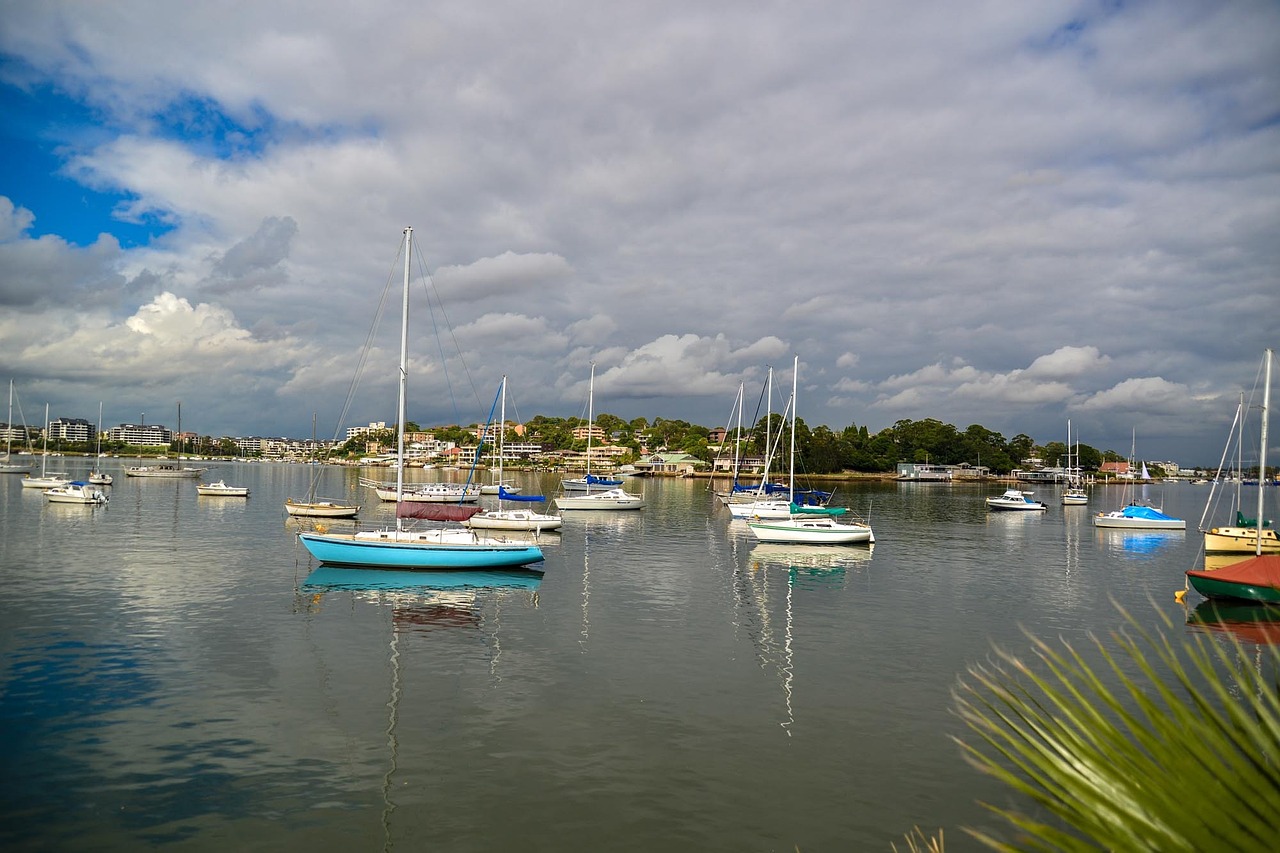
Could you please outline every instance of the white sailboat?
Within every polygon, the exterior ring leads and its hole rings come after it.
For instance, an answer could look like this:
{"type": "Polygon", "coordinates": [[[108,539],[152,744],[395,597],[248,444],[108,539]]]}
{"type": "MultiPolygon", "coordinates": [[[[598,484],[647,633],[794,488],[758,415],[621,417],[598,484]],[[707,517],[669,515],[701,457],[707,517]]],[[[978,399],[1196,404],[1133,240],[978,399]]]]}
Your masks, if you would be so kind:
{"type": "Polygon", "coordinates": [[[619,487],[607,485],[613,481],[592,478],[591,469],[592,428],[594,425],[594,371],[595,365],[593,361],[591,368],[588,403],[588,435],[587,442],[586,475],[580,482],[564,481],[561,486],[568,491],[576,491],[577,484],[582,486],[581,494],[563,494],[555,499],[555,507],[560,510],[637,510],[643,508],[644,502],[642,496],[632,494],[619,487]]]}
{"type": "MultiPolygon", "coordinates": [[[[125,471],[126,477],[173,479],[198,479],[208,469],[195,467],[186,467],[182,465],[181,444],[177,463],[160,462],[150,465],[141,465],[127,467],[125,471]]],[[[178,433],[180,443],[182,434],[181,423],[181,403],[177,403],[178,433]]]]}
{"type": "Polygon", "coordinates": [[[760,519],[747,521],[748,529],[761,542],[789,544],[812,544],[819,545],[875,543],[873,532],[869,525],[839,523],[832,515],[845,513],[846,509],[828,509],[824,507],[803,507],[795,504],[795,441],[798,380],[798,356],[794,358],[792,398],[788,406],[791,410],[790,437],[789,495],[791,499],[791,515],[785,519],[760,519]]]}
{"type": "MultiPolygon", "coordinates": [[[[113,476],[100,470],[96,461],[94,467],[90,472],[88,478],[89,483],[95,485],[109,485],[113,483],[113,476]]],[[[102,458],[101,448],[102,422],[102,403],[100,400],[99,415],[97,423],[97,436],[95,456],[95,460],[102,458]]]]}
{"type": "Polygon", "coordinates": [[[503,376],[501,387],[501,404],[498,441],[497,486],[498,505],[496,509],[484,511],[470,517],[462,523],[471,528],[529,531],[536,532],[558,530],[563,524],[561,516],[536,512],[531,509],[517,507],[507,508],[504,502],[528,503],[545,501],[542,495],[522,495],[509,490],[503,479],[503,464],[505,444],[507,376],[503,376]]]}
{"type": "Polygon", "coordinates": [[[71,481],[68,475],[63,472],[47,472],[48,448],[48,435],[50,431],[49,418],[49,407],[46,403],[45,424],[41,462],[41,472],[39,477],[29,475],[21,480],[22,488],[46,489],[68,485],[71,481]]]}
{"type": "MultiPolygon", "coordinates": [[[[313,457],[311,464],[317,466],[309,478],[308,497],[301,499],[290,497],[285,500],[285,508],[287,515],[294,517],[313,518],[350,519],[358,514],[361,506],[342,500],[316,497],[316,487],[320,475],[319,460],[313,457]]],[[[312,453],[316,446],[316,415],[313,411],[312,453]]]]}
{"type": "MultiPolygon", "coordinates": [[[[1109,512],[1099,512],[1093,516],[1093,525],[1098,528],[1117,529],[1186,530],[1186,520],[1166,515],[1162,508],[1136,502],[1126,498],[1126,505],[1120,509],[1109,512]]],[[[1136,452],[1136,429],[1133,435],[1131,450],[1130,472],[1132,472],[1132,461],[1136,452]]],[[[1144,461],[1142,465],[1141,480],[1146,481],[1151,478],[1144,461]]],[[[1126,497],[1130,494],[1131,485],[1126,483],[1125,490],[1126,497]]]]}
{"type": "MultiPolygon", "coordinates": [[[[1265,465],[1268,435],[1270,390],[1272,365],[1272,351],[1267,349],[1264,356],[1265,364],[1265,374],[1260,435],[1258,500],[1255,519],[1244,518],[1242,510],[1237,510],[1236,525],[1219,526],[1204,530],[1204,520],[1202,516],[1200,528],[1204,535],[1204,553],[1280,553],[1280,541],[1275,530],[1264,516],[1266,492],[1269,480],[1265,465]]],[[[1237,415],[1243,435],[1243,404],[1237,415]]],[[[1212,493],[1204,515],[1213,501],[1212,493]]],[[[1215,479],[1215,490],[1222,477],[1215,479]]],[[[1242,465],[1238,464],[1237,469],[1242,472],[1242,465]]]]}
{"type": "Polygon", "coordinates": [[[11,452],[12,438],[14,430],[12,420],[14,385],[11,378],[9,388],[8,416],[6,422],[6,447],[4,455],[0,459],[0,473],[27,473],[31,467],[30,463],[24,463],[15,462],[11,452]]]}
{"type": "MultiPolygon", "coordinates": [[[[542,550],[529,539],[482,537],[462,526],[440,526],[422,529],[407,529],[402,522],[405,517],[459,521],[479,511],[477,507],[406,503],[398,500],[395,527],[349,533],[331,533],[320,528],[313,532],[299,532],[298,538],[311,554],[323,564],[401,569],[485,569],[527,567],[537,571],[543,559],[542,550]]],[[[405,228],[403,246],[405,257],[402,303],[397,431],[398,459],[404,459],[409,328],[408,319],[412,249],[412,228],[405,228]]],[[[396,492],[404,493],[404,468],[400,465],[397,469],[396,492]]]]}
{"type": "MultiPolygon", "coordinates": [[[[778,451],[783,435],[781,429],[771,442],[766,436],[766,456],[760,482],[754,490],[733,494],[726,505],[732,517],[742,519],[789,519],[792,515],[793,489],[789,487],[786,494],[775,491],[769,480],[774,461],[778,456],[778,451]]],[[[782,415],[785,424],[788,413],[795,404],[794,395],[782,415]]],[[[768,384],[772,385],[772,367],[768,384]]],[[[766,425],[771,421],[766,417],[766,425]]]]}
{"type": "Polygon", "coordinates": [[[1076,445],[1077,449],[1074,459],[1074,466],[1071,450],[1071,425],[1068,419],[1067,430],[1067,482],[1061,497],[1061,503],[1065,506],[1087,505],[1089,501],[1089,494],[1082,487],[1079,456],[1079,441],[1077,436],[1076,445]]]}

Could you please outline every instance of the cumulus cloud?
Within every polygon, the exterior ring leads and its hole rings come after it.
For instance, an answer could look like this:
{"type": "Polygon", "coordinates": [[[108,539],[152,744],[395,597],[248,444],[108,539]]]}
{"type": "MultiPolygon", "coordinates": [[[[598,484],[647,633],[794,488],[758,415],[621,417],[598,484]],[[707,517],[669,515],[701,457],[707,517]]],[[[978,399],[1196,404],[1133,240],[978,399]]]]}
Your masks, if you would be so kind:
{"type": "MultiPolygon", "coordinates": [[[[1269,339],[1264,317],[1279,305],[1275,160],[1280,130],[1266,119],[1280,110],[1280,11],[1267,5],[965,8],[936,2],[910,18],[858,4],[822,3],[803,16],[786,7],[611,9],[573,2],[553,10],[500,1],[480,12],[448,0],[423,19],[398,0],[373,0],[354,18],[319,0],[304,19],[272,3],[240,10],[233,21],[213,5],[139,6],[125,0],[108,5],[11,4],[0,32],[1,79],[72,98],[101,117],[94,127],[62,129],[58,180],[115,201],[114,219],[171,226],[148,244],[65,237],[63,225],[80,212],[36,191],[0,201],[0,306],[0,360],[26,359],[36,330],[111,329],[153,342],[168,325],[253,351],[272,368],[248,383],[263,394],[284,392],[295,405],[249,411],[310,426],[302,400],[340,398],[385,284],[396,281],[395,247],[406,224],[429,268],[460,351],[435,360],[416,353],[423,406],[463,364],[485,385],[510,372],[523,397],[561,406],[583,397],[589,360],[626,414],[716,419],[738,386],[798,353],[805,363],[806,421],[834,425],[924,417],[981,422],[1000,431],[1056,434],[1073,413],[1088,431],[1115,430],[1135,402],[1196,417],[1215,388],[1238,386],[1269,339]],[[1162,378],[1196,399],[1153,393],[1153,362],[1162,378]],[[133,332],[125,317],[158,332],[133,332]]],[[[232,372],[203,382],[210,410],[246,398],[232,372]]],[[[427,314],[415,314],[415,340],[430,330],[427,314]]]]}

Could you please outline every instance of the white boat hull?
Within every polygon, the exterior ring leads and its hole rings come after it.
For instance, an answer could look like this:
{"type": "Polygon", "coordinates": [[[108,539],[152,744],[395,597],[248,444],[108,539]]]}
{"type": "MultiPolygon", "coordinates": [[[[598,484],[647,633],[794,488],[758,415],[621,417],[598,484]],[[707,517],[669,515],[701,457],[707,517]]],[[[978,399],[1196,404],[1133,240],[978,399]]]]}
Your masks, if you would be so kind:
{"type": "Polygon", "coordinates": [[[249,487],[244,487],[228,486],[223,482],[208,484],[201,484],[197,486],[198,495],[209,496],[242,497],[248,497],[249,493],[249,487]]]}
{"type": "Polygon", "coordinates": [[[986,498],[985,502],[988,509],[999,511],[1042,511],[1047,510],[1047,505],[1040,501],[1035,501],[1028,497],[1026,492],[1018,490],[1007,490],[1003,495],[986,498]]]}
{"type": "Polygon", "coordinates": [[[590,492],[579,495],[566,495],[556,498],[555,505],[559,510],[603,510],[607,511],[628,510],[637,510],[643,508],[645,504],[643,498],[626,492],[621,489],[611,489],[599,492],[590,492]]]}
{"type": "Polygon", "coordinates": [[[808,544],[822,545],[874,543],[873,531],[869,526],[841,524],[828,518],[793,518],[774,521],[765,520],[748,522],[749,529],[760,542],[795,545],[808,544]]]}
{"type": "Polygon", "coordinates": [[[760,501],[730,502],[726,504],[732,517],[737,518],[786,519],[791,517],[791,504],[789,500],[781,501],[766,500],[760,501]]]}
{"type": "Polygon", "coordinates": [[[288,515],[297,517],[332,518],[351,518],[357,516],[361,506],[329,501],[295,501],[290,499],[285,502],[285,508],[288,515]]]}
{"type": "Polygon", "coordinates": [[[1182,519],[1171,519],[1163,520],[1126,517],[1117,513],[1100,513],[1093,518],[1093,525],[1099,528],[1124,529],[1186,530],[1186,522],[1182,519]]]}
{"type": "Polygon", "coordinates": [[[21,481],[22,488],[45,489],[67,486],[71,482],[68,477],[58,474],[45,474],[47,475],[37,477],[33,476],[25,478],[21,481]]]}
{"type": "Polygon", "coordinates": [[[523,510],[495,510],[473,516],[462,523],[470,528],[535,532],[556,530],[563,526],[562,517],[523,510]]]}
{"type": "MultiPolygon", "coordinates": [[[[407,490],[398,498],[401,502],[424,503],[445,503],[474,502],[479,499],[481,489],[477,487],[466,489],[435,489],[437,488],[407,490]]],[[[375,491],[380,500],[387,502],[397,502],[397,494],[395,488],[376,487],[375,491]]]]}
{"type": "Polygon", "coordinates": [[[44,493],[48,501],[52,503],[65,503],[87,505],[102,505],[108,502],[107,496],[99,489],[78,483],[71,483],[66,485],[48,489],[44,493]]]}
{"type": "Polygon", "coordinates": [[[125,473],[127,477],[172,479],[185,478],[198,478],[208,469],[200,468],[188,468],[169,465],[160,465],[156,466],[137,466],[126,468],[125,473]]]}
{"type": "Polygon", "coordinates": [[[574,479],[563,479],[561,485],[563,490],[569,492],[587,492],[593,490],[599,490],[612,488],[621,486],[622,481],[613,479],[597,480],[589,483],[583,478],[576,478],[574,479]]]}

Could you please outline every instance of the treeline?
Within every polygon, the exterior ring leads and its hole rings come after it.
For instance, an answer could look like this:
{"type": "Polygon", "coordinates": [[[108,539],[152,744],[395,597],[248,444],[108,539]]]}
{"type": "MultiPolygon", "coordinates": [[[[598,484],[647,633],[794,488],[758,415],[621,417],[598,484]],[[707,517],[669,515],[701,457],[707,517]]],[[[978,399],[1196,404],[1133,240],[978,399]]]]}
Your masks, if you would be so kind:
{"type": "MultiPolygon", "coordinates": [[[[867,427],[852,424],[837,432],[824,425],[810,429],[803,419],[796,419],[797,468],[816,474],[846,472],[882,473],[895,471],[899,462],[929,463],[946,465],[968,463],[1002,474],[1022,466],[1025,459],[1038,456],[1048,467],[1066,463],[1067,447],[1062,441],[1039,445],[1025,433],[1009,438],[975,423],[963,430],[935,419],[903,420],[872,434],[867,427]]],[[[637,459],[643,448],[684,452],[710,463],[717,455],[732,454],[733,431],[719,449],[709,444],[710,429],[684,420],[657,418],[652,421],[642,417],[627,421],[605,412],[597,416],[596,423],[609,437],[609,442],[630,448],[637,459]]],[[[523,440],[542,444],[548,450],[584,450],[586,441],[573,439],[573,429],[587,424],[585,418],[561,418],[538,415],[526,422],[523,440]]],[[[743,453],[766,457],[768,439],[782,442],[774,448],[779,460],[785,459],[789,443],[788,425],[782,415],[775,413],[744,433],[743,453]]],[[[1105,461],[1123,459],[1118,454],[1081,444],[1079,467],[1094,471],[1105,461]]],[[[448,427],[431,430],[440,438],[464,443],[464,439],[474,440],[473,428],[448,427]]]]}

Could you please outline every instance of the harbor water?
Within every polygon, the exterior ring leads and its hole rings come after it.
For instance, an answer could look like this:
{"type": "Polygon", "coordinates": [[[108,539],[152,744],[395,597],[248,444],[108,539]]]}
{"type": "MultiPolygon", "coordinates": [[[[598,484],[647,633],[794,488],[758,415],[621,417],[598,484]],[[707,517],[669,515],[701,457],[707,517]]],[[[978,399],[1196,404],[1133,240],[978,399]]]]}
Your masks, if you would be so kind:
{"type": "MultiPolygon", "coordinates": [[[[835,500],[871,518],[875,546],[792,548],[759,545],[714,499],[705,480],[630,480],[648,502],[641,512],[566,513],[562,532],[543,536],[544,574],[401,575],[317,567],[297,541],[298,522],[283,515],[285,497],[306,495],[312,466],[224,463],[209,474],[252,490],[249,498],[197,497],[194,480],[129,480],[117,466],[108,507],[50,504],[11,475],[0,478],[0,766],[0,846],[7,850],[178,850],[703,851],[888,850],[914,827],[945,830],[948,851],[978,849],[961,827],[1006,831],[978,802],[1015,803],[1008,791],[967,765],[953,739],[967,734],[952,710],[955,683],[997,645],[1019,652],[1030,646],[1024,632],[1078,643],[1121,627],[1120,605],[1144,625],[1157,626],[1163,613],[1183,633],[1188,611],[1173,598],[1199,553],[1198,521],[1208,487],[1177,484],[1150,487],[1169,513],[1188,520],[1188,532],[1097,530],[1089,515],[1119,505],[1120,487],[1095,487],[1088,507],[1061,507],[1051,485],[1036,488],[1048,512],[990,513],[982,502],[998,485],[839,482],[835,500]]],[[[360,498],[363,522],[391,521],[393,512],[357,484],[358,470],[325,467],[318,493],[360,498]]],[[[552,475],[516,475],[525,492],[555,493],[552,475]]]]}

